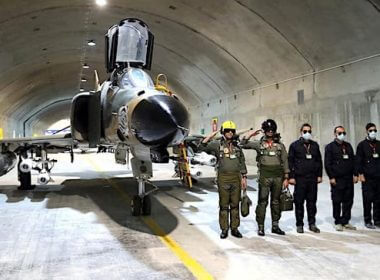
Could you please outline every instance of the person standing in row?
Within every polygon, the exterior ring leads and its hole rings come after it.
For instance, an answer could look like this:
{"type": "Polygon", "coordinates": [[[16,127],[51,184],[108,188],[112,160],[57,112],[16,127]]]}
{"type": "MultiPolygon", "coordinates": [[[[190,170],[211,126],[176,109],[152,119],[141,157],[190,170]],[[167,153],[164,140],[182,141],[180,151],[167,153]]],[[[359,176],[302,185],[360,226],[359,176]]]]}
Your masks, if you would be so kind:
{"type": "Polygon", "coordinates": [[[267,204],[270,193],[271,197],[270,203],[272,220],[272,233],[283,235],[286,233],[279,228],[279,221],[281,217],[280,202],[280,197],[282,189],[288,187],[288,175],[289,171],[287,154],[285,146],[279,140],[279,134],[277,134],[277,125],[274,120],[268,119],[262,123],[262,131],[266,134],[259,141],[247,141],[253,136],[257,135],[261,130],[258,130],[248,135],[248,139],[243,139],[241,144],[242,144],[243,149],[255,149],[257,153],[256,159],[258,163],[259,175],[259,183],[258,204],[256,208],[256,220],[258,224],[258,236],[265,236],[264,224],[267,204]]]}
{"type": "Polygon", "coordinates": [[[246,189],[247,185],[247,172],[244,155],[235,138],[236,134],[236,126],[234,122],[230,121],[227,121],[222,124],[220,132],[223,136],[221,140],[216,140],[209,142],[217,133],[217,131],[205,138],[200,144],[199,149],[202,151],[216,155],[218,160],[217,169],[217,181],[219,197],[219,222],[221,230],[220,238],[223,239],[227,237],[229,228],[231,228],[231,234],[238,238],[242,238],[242,234],[239,232],[238,228],[240,224],[240,219],[239,204],[241,196],[241,189],[246,189]],[[230,215],[230,224],[229,221],[229,213],[230,215]]]}
{"type": "Polygon", "coordinates": [[[376,124],[368,123],[366,126],[367,135],[366,139],[360,142],[357,147],[356,160],[356,166],[362,186],[363,205],[365,226],[370,229],[375,229],[376,227],[380,227],[380,141],[376,140],[377,134],[376,124]],[[373,217],[372,214],[372,207],[373,209],[373,217]]]}
{"type": "Polygon", "coordinates": [[[320,231],[316,224],[316,216],[317,208],[316,204],[317,200],[317,192],[318,184],[322,182],[322,159],[318,143],[312,140],[311,141],[312,131],[310,124],[305,123],[300,127],[301,137],[290,145],[289,152],[289,169],[290,167],[289,183],[295,185],[294,195],[295,211],[297,231],[299,233],[303,233],[304,220],[304,202],[306,201],[309,229],[318,234],[320,231]]]}
{"type": "Polygon", "coordinates": [[[344,126],[337,126],[334,130],[335,139],[325,147],[325,169],[330,181],[331,189],[331,196],[333,208],[333,215],[335,222],[335,229],[338,231],[343,231],[343,229],[356,230],[356,227],[352,226],[349,222],[351,218],[351,212],[354,196],[354,184],[358,182],[357,174],[355,171],[355,158],[353,149],[350,143],[345,141],[346,133],[344,126]]]}

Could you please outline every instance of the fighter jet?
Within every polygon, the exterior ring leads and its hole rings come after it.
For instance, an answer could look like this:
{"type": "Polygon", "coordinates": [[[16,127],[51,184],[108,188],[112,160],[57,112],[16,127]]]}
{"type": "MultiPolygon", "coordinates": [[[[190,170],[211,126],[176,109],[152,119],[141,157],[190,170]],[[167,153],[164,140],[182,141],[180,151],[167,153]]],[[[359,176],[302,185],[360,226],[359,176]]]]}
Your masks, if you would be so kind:
{"type": "Polygon", "coordinates": [[[71,106],[71,133],[63,136],[57,135],[34,138],[5,139],[0,141],[0,176],[10,171],[16,164],[18,156],[18,177],[21,184],[20,189],[31,189],[31,170],[35,168],[39,172],[38,183],[47,184],[50,180],[50,171],[54,165],[54,161],[47,158],[49,153],[70,151],[73,159],[73,147],[87,145],[88,147],[115,146],[115,160],[119,163],[126,164],[129,160],[129,151],[133,156],[131,162],[133,175],[138,181],[138,195],[134,196],[131,202],[132,215],[149,215],[151,211],[151,204],[149,196],[145,189],[145,184],[152,176],[152,162],[163,163],[169,161],[168,147],[178,145],[188,135],[189,125],[189,116],[185,107],[176,96],[156,89],[151,78],[144,70],[150,70],[152,60],[154,37],[148,27],[142,20],[134,18],[126,18],[110,28],[105,36],[106,44],[105,54],[107,71],[110,75],[109,79],[92,92],[80,93],[73,98],[71,106]]]}

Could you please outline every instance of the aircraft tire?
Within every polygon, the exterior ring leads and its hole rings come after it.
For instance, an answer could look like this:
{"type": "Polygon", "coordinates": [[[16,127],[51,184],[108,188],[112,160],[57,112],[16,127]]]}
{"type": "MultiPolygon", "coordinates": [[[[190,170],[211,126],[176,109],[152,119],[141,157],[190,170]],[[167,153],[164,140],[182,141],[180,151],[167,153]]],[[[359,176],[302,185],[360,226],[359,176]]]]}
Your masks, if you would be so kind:
{"type": "Polygon", "coordinates": [[[19,176],[20,186],[17,188],[20,190],[31,190],[35,188],[35,186],[33,185],[31,185],[31,172],[19,172],[19,176]]]}
{"type": "Polygon", "coordinates": [[[142,201],[140,197],[141,196],[135,195],[131,201],[131,212],[133,216],[137,216],[141,215],[142,205],[142,201]]]}
{"type": "Polygon", "coordinates": [[[151,200],[149,195],[145,195],[147,196],[144,196],[143,200],[142,209],[142,215],[147,216],[151,215],[151,200]]]}

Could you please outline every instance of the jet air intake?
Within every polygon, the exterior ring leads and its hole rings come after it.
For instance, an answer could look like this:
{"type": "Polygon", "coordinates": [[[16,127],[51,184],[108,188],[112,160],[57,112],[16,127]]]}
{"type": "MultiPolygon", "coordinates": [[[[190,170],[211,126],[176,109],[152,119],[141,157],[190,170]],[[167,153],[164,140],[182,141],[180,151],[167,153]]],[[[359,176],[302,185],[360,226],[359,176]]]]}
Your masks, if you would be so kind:
{"type": "Polygon", "coordinates": [[[141,100],[136,106],[132,113],[131,126],[136,138],[143,144],[147,146],[154,147],[177,145],[187,136],[189,127],[189,117],[186,109],[175,97],[164,95],[153,95],[141,100]]]}

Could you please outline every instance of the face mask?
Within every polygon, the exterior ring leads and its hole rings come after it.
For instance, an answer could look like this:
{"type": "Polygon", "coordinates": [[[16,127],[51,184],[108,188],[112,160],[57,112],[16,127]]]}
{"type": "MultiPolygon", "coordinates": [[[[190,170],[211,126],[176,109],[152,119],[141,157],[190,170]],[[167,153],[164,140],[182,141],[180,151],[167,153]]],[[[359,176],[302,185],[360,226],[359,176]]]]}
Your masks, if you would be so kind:
{"type": "Polygon", "coordinates": [[[344,134],[340,134],[342,135],[337,135],[337,139],[340,141],[344,141],[346,137],[344,134]]]}
{"type": "Polygon", "coordinates": [[[302,134],[303,139],[305,140],[309,140],[313,137],[312,136],[311,134],[307,132],[307,133],[302,134]]]}
{"type": "Polygon", "coordinates": [[[373,140],[375,140],[377,136],[377,132],[371,132],[369,133],[368,134],[369,138],[373,140]]]}

